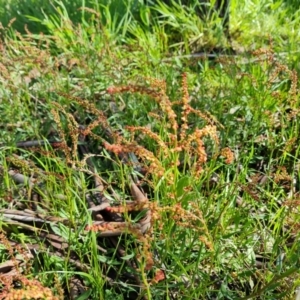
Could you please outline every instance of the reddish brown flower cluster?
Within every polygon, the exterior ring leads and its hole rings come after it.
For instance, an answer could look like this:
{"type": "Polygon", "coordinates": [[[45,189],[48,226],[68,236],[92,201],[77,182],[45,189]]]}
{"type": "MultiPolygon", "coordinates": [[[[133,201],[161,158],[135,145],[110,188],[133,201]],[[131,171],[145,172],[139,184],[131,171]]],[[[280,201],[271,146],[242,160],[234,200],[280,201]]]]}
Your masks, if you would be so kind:
{"type": "Polygon", "coordinates": [[[225,163],[227,164],[231,164],[234,160],[234,154],[231,150],[230,148],[226,147],[227,148],[223,148],[221,151],[220,155],[225,158],[225,163]]]}
{"type": "MultiPolygon", "coordinates": [[[[5,287],[0,295],[0,299],[11,300],[27,300],[36,299],[55,300],[59,300],[59,297],[53,295],[52,291],[48,288],[43,286],[39,281],[35,280],[30,280],[23,276],[18,276],[16,277],[6,278],[5,287]],[[18,289],[14,288],[14,283],[18,282],[18,289]]],[[[4,282],[2,277],[0,281],[4,282]]]]}
{"type": "Polygon", "coordinates": [[[17,245],[13,248],[6,237],[4,233],[0,233],[0,240],[2,244],[7,250],[12,262],[13,262],[14,266],[13,272],[9,272],[13,275],[5,274],[0,275],[0,283],[2,286],[0,296],[0,300],[22,300],[41,299],[58,300],[63,299],[63,293],[60,288],[61,297],[55,296],[49,287],[43,287],[42,283],[35,279],[28,279],[25,275],[21,274],[21,270],[18,262],[15,256],[16,250],[25,260],[25,265],[26,267],[25,272],[29,273],[30,264],[29,259],[30,255],[23,249],[17,245]]]}

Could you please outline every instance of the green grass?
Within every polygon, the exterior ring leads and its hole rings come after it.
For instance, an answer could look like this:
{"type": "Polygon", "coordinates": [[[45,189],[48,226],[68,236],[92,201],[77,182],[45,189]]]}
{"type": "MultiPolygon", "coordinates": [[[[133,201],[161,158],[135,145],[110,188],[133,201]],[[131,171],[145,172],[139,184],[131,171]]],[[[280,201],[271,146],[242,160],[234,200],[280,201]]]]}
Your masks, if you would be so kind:
{"type": "Polygon", "coordinates": [[[0,63],[0,112],[0,230],[0,294],[3,298],[19,284],[23,285],[23,299],[26,292],[38,298],[29,286],[41,284],[40,289],[49,295],[44,299],[292,299],[299,284],[299,94],[298,77],[299,11],[294,9],[294,1],[231,1],[231,43],[223,36],[221,22],[216,16],[206,22],[200,20],[190,7],[170,6],[159,3],[149,6],[142,1],[71,1],[56,1],[46,6],[43,1],[10,1],[6,10],[0,11],[0,20],[3,24],[0,63]],[[222,49],[225,54],[231,46],[238,54],[230,56],[222,55],[214,60],[194,57],[191,53],[222,49]],[[139,227],[150,213],[152,226],[142,234],[139,227]],[[109,207],[92,213],[90,206],[102,204],[108,202],[109,207]],[[22,146],[22,141],[42,141],[31,148],[22,146]],[[9,267],[4,266],[9,260],[13,264],[9,267]],[[101,219],[107,222],[98,227],[101,219]]]}

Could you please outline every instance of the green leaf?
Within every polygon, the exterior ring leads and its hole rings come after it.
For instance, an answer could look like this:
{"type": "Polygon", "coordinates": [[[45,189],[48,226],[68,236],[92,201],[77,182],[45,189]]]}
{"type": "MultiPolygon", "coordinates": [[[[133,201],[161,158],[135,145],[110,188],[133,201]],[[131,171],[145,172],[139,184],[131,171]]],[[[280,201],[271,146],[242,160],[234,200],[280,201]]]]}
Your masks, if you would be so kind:
{"type": "Polygon", "coordinates": [[[91,294],[92,290],[89,290],[87,291],[82,294],[77,298],[75,299],[78,300],[83,300],[88,299],[88,298],[91,294]]]}
{"type": "Polygon", "coordinates": [[[177,197],[181,197],[185,192],[185,188],[190,185],[190,177],[186,176],[182,177],[178,182],[177,185],[176,194],[177,192],[177,197]]]}
{"type": "Polygon", "coordinates": [[[128,260],[134,257],[135,255],[136,254],[132,253],[121,257],[122,260],[128,260]]]}
{"type": "Polygon", "coordinates": [[[148,26],[150,25],[150,21],[149,14],[150,16],[150,11],[149,7],[145,6],[143,6],[142,8],[141,6],[140,15],[141,19],[144,24],[144,25],[148,26]]]}

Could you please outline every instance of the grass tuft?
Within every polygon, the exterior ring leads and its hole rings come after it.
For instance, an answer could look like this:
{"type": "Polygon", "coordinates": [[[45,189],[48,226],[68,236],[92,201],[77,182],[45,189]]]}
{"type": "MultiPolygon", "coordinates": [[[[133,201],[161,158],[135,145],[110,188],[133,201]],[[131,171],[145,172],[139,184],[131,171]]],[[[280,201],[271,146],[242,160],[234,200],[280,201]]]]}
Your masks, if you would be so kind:
{"type": "Polygon", "coordinates": [[[0,80],[1,111],[0,132],[0,299],[254,299],[297,299],[299,287],[299,81],[298,71],[299,17],[292,1],[230,1],[230,41],[222,31],[222,21],[213,11],[213,1],[207,4],[208,16],[198,17],[195,10],[198,1],[191,1],[190,6],[147,1],[57,1],[47,4],[34,0],[5,3],[0,10],[1,31],[0,80]]]}

